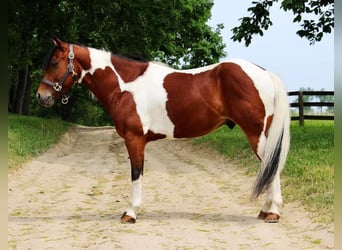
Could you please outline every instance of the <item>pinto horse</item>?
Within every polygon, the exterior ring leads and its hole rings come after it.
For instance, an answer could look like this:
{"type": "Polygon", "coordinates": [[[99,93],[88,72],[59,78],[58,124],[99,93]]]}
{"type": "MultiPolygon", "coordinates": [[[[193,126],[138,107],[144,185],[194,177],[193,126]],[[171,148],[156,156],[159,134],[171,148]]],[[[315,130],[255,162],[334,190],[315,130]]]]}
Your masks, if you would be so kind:
{"type": "Polygon", "coordinates": [[[57,99],[61,98],[64,104],[68,101],[67,93],[75,83],[83,84],[94,94],[113,119],[117,132],[124,140],[130,158],[132,187],[130,207],[122,214],[121,223],[136,223],[137,211],[142,205],[142,185],[145,145],[151,141],[164,138],[191,138],[204,135],[223,125],[233,128],[235,124],[239,125],[247,137],[252,149],[261,162],[261,167],[252,192],[252,198],[257,198],[261,193],[266,192],[265,202],[258,216],[266,222],[278,222],[280,216],[278,209],[282,202],[280,183],[280,174],[285,164],[290,144],[289,123],[289,108],[287,94],[279,78],[270,72],[249,62],[239,59],[231,60],[199,68],[184,70],[176,70],[160,63],[134,60],[111,54],[106,51],[64,42],[57,38],[52,40],[55,46],[46,57],[43,77],[36,94],[39,104],[46,107],[51,107],[57,99]]]}

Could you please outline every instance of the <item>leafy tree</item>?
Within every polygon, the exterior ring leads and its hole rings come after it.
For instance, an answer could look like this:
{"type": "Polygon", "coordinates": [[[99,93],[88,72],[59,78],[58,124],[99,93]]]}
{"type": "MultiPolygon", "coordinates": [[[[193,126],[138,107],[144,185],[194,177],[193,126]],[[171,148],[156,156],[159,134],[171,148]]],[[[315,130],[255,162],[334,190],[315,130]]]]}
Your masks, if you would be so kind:
{"type": "MultiPolygon", "coordinates": [[[[206,24],[211,15],[212,1],[208,0],[118,0],[98,0],[94,1],[86,0],[59,0],[53,1],[37,0],[33,1],[11,0],[8,4],[8,26],[9,62],[8,69],[10,77],[8,111],[27,114],[30,100],[34,97],[34,92],[42,74],[40,67],[42,59],[51,46],[50,39],[55,35],[63,40],[78,43],[97,48],[103,48],[112,52],[133,55],[139,55],[149,60],[160,60],[169,64],[174,67],[185,68],[201,66],[216,62],[225,55],[221,34],[222,25],[212,28],[206,24]]],[[[86,92],[78,95],[81,99],[88,99],[86,92]]],[[[33,111],[38,112],[39,107],[31,105],[33,111]]],[[[75,91],[85,91],[80,88],[75,91]]],[[[78,110],[73,108],[76,115],[78,110]]]]}
{"type": "MultiPolygon", "coordinates": [[[[334,0],[281,0],[281,8],[285,11],[292,11],[294,16],[293,21],[300,23],[301,28],[296,33],[301,37],[308,39],[310,44],[313,44],[318,41],[321,41],[325,33],[330,33],[334,27],[334,0]],[[316,17],[313,19],[309,18],[311,17],[316,17]]],[[[251,16],[240,18],[240,25],[232,29],[233,33],[232,40],[241,42],[243,39],[247,47],[251,42],[253,35],[257,34],[262,36],[265,30],[267,30],[272,24],[270,17],[270,9],[274,2],[278,2],[278,0],[261,0],[257,1],[253,1],[252,6],[248,8],[251,16]]]]}

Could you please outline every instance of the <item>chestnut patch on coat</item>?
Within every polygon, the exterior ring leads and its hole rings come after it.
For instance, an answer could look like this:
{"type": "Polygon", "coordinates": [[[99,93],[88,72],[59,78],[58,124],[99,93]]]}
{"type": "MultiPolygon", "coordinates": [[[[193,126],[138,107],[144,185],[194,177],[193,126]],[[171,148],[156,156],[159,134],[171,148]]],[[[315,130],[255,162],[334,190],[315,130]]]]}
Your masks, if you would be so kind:
{"type": "Polygon", "coordinates": [[[164,80],[164,86],[167,91],[168,95],[166,106],[168,114],[171,120],[175,125],[174,135],[176,138],[201,136],[224,124],[233,127],[233,124],[238,124],[246,134],[254,151],[256,152],[260,134],[263,130],[265,113],[264,105],[252,80],[241,68],[238,64],[228,62],[220,64],[211,70],[206,71],[195,74],[178,72],[172,73],[166,76],[164,80]]]}
{"type": "Polygon", "coordinates": [[[148,66],[148,62],[139,61],[127,58],[112,55],[111,59],[113,66],[114,64],[115,69],[126,84],[127,83],[133,81],[145,72],[148,66]]]}

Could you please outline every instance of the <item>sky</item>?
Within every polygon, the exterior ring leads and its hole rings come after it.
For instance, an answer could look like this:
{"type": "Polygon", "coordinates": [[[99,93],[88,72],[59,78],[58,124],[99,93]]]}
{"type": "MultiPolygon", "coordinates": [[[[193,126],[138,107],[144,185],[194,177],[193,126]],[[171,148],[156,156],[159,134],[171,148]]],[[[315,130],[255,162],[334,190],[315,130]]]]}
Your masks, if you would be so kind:
{"type": "Polygon", "coordinates": [[[249,15],[247,8],[251,6],[251,1],[214,0],[214,5],[212,9],[212,16],[208,23],[210,26],[215,27],[218,23],[223,23],[225,28],[221,32],[226,48],[227,56],[220,61],[232,58],[243,58],[261,66],[274,73],[280,76],[284,82],[287,91],[292,91],[299,90],[300,87],[311,88],[315,90],[334,90],[334,33],[326,34],[321,41],[309,46],[308,39],[300,38],[295,32],[300,28],[299,23],[292,23],[293,15],[291,12],[285,12],[281,9],[279,3],[275,3],[270,10],[270,15],[273,25],[265,32],[263,36],[254,36],[250,45],[247,48],[244,43],[233,42],[231,38],[233,34],[231,30],[234,27],[239,25],[238,19],[249,15]]]}

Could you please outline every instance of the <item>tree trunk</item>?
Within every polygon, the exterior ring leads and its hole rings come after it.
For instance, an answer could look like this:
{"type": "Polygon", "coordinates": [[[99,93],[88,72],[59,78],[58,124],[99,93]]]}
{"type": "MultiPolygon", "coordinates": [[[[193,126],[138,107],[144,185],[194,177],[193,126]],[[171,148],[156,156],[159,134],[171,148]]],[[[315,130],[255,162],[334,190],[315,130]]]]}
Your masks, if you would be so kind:
{"type": "Polygon", "coordinates": [[[32,68],[27,66],[26,82],[24,96],[22,111],[22,114],[27,115],[29,115],[29,108],[31,100],[31,93],[32,81],[30,77],[30,70],[32,68]]]}
{"type": "Polygon", "coordinates": [[[10,78],[10,82],[12,83],[9,88],[8,108],[8,111],[11,112],[15,112],[15,102],[17,93],[19,77],[19,72],[17,69],[14,73],[13,70],[11,73],[15,76],[11,77],[10,78]]]}
{"type": "Polygon", "coordinates": [[[30,92],[29,75],[29,65],[26,65],[23,69],[19,69],[18,72],[18,76],[16,89],[12,105],[13,109],[13,112],[19,114],[28,114],[29,108],[27,104],[29,102],[24,98],[29,98],[29,94],[26,92],[30,92]],[[23,106],[26,105],[26,107],[23,106]]]}

